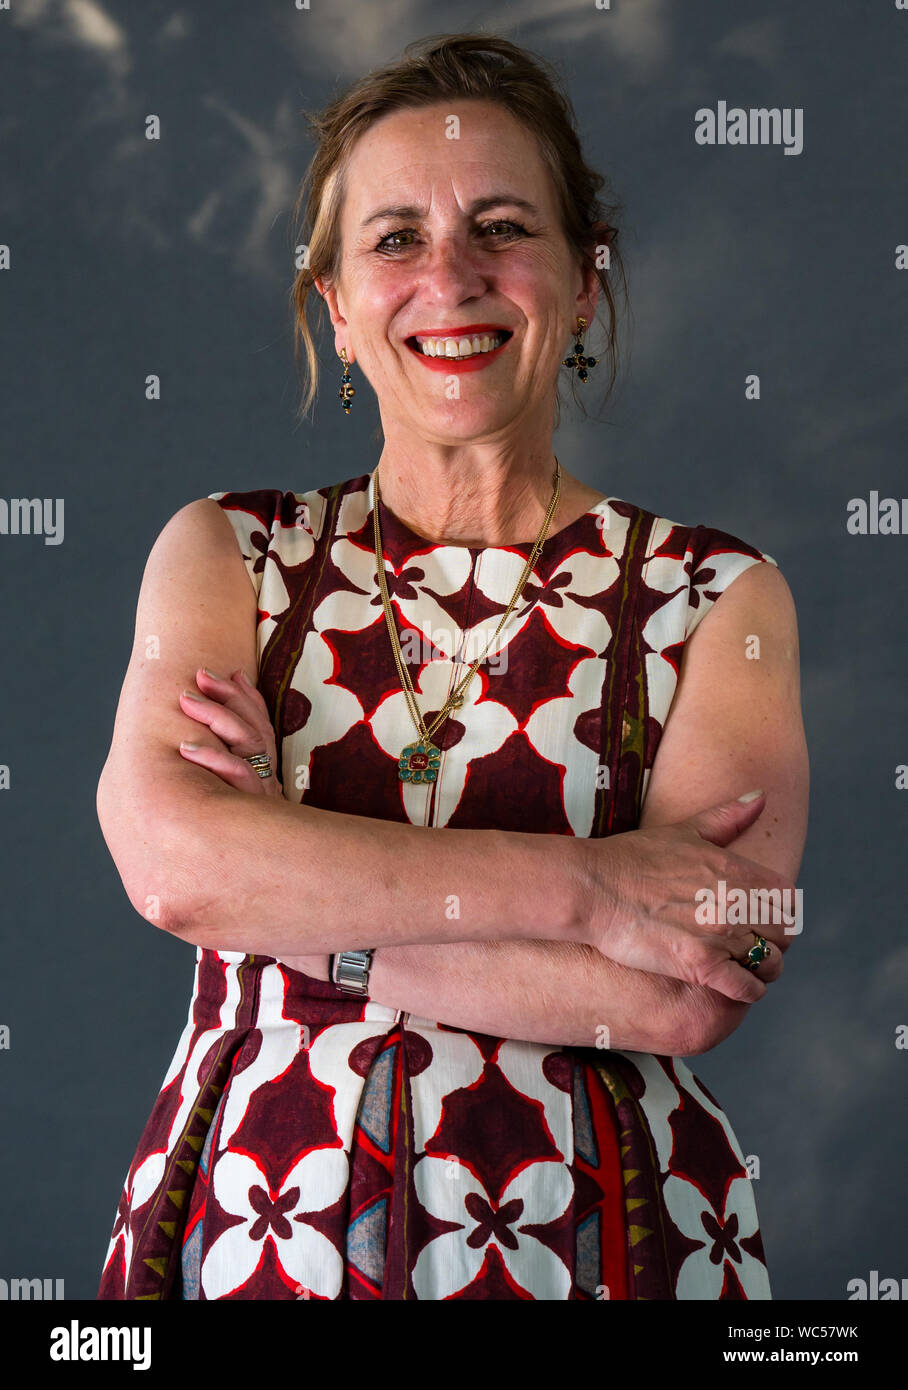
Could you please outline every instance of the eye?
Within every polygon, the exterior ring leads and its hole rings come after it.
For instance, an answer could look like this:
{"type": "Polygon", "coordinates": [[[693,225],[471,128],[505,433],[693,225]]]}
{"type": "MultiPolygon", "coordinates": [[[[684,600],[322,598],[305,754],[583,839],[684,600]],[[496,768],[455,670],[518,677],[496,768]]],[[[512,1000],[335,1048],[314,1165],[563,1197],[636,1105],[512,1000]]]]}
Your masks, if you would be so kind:
{"type": "MultiPolygon", "coordinates": [[[[526,228],[517,222],[509,220],[500,219],[482,224],[484,229],[488,229],[494,227],[501,227],[509,229],[520,234],[526,234],[526,228]]],[[[497,237],[493,239],[502,239],[497,237]]]]}
{"type": "Polygon", "coordinates": [[[375,250],[392,251],[404,248],[398,244],[392,244],[392,239],[405,236],[415,236],[415,229],[402,229],[389,233],[379,241],[375,250]]]}
{"type": "MultiPolygon", "coordinates": [[[[393,231],[385,235],[378,243],[375,249],[386,254],[406,249],[411,243],[402,243],[396,240],[402,237],[414,237],[418,234],[415,229],[405,228],[393,231]]],[[[518,222],[504,219],[497,219],[481,224],[480,230],[485,232],[493,228],[505,228],[509,234],[504,236],[496,235],[493,240],[513,240],[515,236],[527,235],[526,228],[518,222]]]]}

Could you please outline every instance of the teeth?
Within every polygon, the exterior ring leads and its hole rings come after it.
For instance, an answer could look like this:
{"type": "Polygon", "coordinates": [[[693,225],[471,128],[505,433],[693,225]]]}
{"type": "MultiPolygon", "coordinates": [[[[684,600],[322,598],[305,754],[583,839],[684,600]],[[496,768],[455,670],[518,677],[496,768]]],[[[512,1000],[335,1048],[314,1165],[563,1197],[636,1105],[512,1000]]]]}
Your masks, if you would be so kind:
{"type": "Polygon", "coordinates": [[[416,341],[424,355],[454,358],[467,357],[478,353],[491,351],[499,346],[505,339],[504,333],[492,333],[455,338],[425,338],[417,337],[416,341]]]}

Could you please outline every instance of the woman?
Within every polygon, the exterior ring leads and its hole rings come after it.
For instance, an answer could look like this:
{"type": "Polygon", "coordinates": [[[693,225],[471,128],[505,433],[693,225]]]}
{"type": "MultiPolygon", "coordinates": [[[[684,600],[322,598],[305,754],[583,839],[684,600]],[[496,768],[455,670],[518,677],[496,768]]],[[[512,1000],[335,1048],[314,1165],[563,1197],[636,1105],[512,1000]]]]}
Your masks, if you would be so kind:
{"type": "Polygon", "coordinates": [[[597,372],[583,340],[605,291],[611,376],[615,367],[615,305],[609,282],[621,260],[565,103],[544,67],[504,39],[462,34],[413,46],[399,63],[367,77],[323,114],[308,188],[309,254],[293,288],[311,375],[317,367],[305,310],[312,286],[324,297],[343,364],[338,430],[350,408],[356,368],[377,394],[385,442],[375,469],[302,495],[274,490],[211,494],[176,513],[152,549],[138,606],[137,639],[97,800],[103,831],[134,906],[199,950],[190,1018],[128,1174],[99,1291],[99,1298],[534,1299],[770,1298],[751,1184],[735,1134],[718,1103],[679,1059],[724,1040],[777,977],[790,936],[783,923],[700,911],[712,891],[791,890],[804,845],[807,787],[793,602],[773,559],[725,532],[675,524],[572,478],[551,449],[559,373],[597,372]]]}

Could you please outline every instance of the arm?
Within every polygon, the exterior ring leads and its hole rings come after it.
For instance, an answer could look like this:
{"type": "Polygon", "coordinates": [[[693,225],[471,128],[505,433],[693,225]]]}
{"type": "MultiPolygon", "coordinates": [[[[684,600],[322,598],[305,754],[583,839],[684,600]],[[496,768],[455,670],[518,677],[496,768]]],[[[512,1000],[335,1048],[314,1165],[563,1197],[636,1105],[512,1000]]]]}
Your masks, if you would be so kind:
{"type": "MultiPolygon", "coordinates": [[[[207,740],[210,749],[224,749],[214,726],[205,731],[179,707],[179,692],[189,686],[199,658],[214,670],[255,669],[256,598],[228,520],[214,501],[202,498],[172,517],[149,556],[138,607],[135,644],[120,700],[112,745],[98,788],[98,811],[103,831],[133,906],[162,927],[203,947],[294,957],[356,947],[482,941],[555,939],[591,945],[622,965],[675,976],[688,987],[715,981],[733,1003],[760,998],[767,985],[733,963],[748,935],[693,927],[693,890],[711,870],[772,885],[779,875],[712,849],[734,837],[704,836],[691,822],[595,841],[509,832],[450,830],[439,836],[423,827],[340,814],[240,792],[178,753],[183,738],[207,740]],[[460,899],[459,915],[446,911],[452,894],[460,899]]],[[[584,1008],[570,992],[561,1001],[567,1011],[584,1008]]],[[[595,1021],[608,995],[599,996],[597,977],[595,1021]]]]}
{"type": "MultiPolygon", "coordinates": [[[[739,575],[700,623],[685,646],[678,686],[650,776],[639,829],[674,824],[706,806],[716,806],[757,785],[766,791],[765,810],[735,841],[734,851],[793,879],[798,875],[806,833],[809,773],[800,702],[798,638],[794,605],[785,580],[775,567],[760,564],[739,575]],[[760,660],[746,658],[748,638],[760,636],[760,660]]],[[[598,1025],[607,1024],[612,1048],[692,1056],[716,1046],[742,1022],[750,1005],[703,986],[622,966],[579,942],[522,941],[461,944],[454,948],[422,945],[375,952],[370,992],[381,1002],[478,1031],[568,1045],[595,1045],[598,1025]]]]}
{"type": "MultiPolygon", "coordinates": [[[[746,842],[748,854],[794,876],[800,859],[806,818],[807,767],[799,705],[796,624],[788,587],[775,569],[767,566],[743,574],[701,623],[686,646],[678,690],[651,775],[641,826],[669,824],[705,804],[729,800],[746,783],[760,780],[768,792],[762,819],[736,809],[741,824],[755,823],[736,838],[735,850],[746,842]],[[755,632],[762,636],[761,663],[746,661],[744,639],[755,632]],[[756,830],[772,844],[754,848],[756,830]]],[[[386,946],[375,953],[370,984],[372,999],[475,1031],[560,1045],[595,1045],[689,1056],[715,1046],[741,1022],[749,1005],[704,986],[620,965],[580,941],[498,941],[386,946]]],[[[292,967],[327,980],[327,958],[287,958],[292,967]]],[[[631,842],[639,831],[619,838],[631,842]]]]}
{"type": "Polygon", "coordinates": [[[229,521],[215,500],[204,498],[187,505],[166,524],[149,555],[138,604],[134,645],[120,698],[110,752],[100,778],[96,805],[104,836],[134,908],[157,925],[199,946],[283,957],[432,940],[445,941],[538,936],[538,902],[548,899],[547,930],[554,936],[581,936],[586,878],[578,848],[548,836],[484,830],[450,830],[441,835],[419,826],[332,812],[284,800],[243,794],[179,753],[182,739],[224,747],[214,731],[201,727],[180,708],[180,691],[192,687],[199,663],[219,673],[241,667],[255,674],[257,600],[229,521]],[[450,910],[452,894],[459,899],[459,917],[450,910]]]}
{"type": "Polygon", "coordinates": [[[595,1047],[683,1056],[704,1052],[729,1035],[743,1018],[749,1006],[680,980],[623,967],[582,942],[525,941],[461,942],[447,947],[419,944],[379,949],[374,956],[370,979],[370,997],[381,1003],[473,1032],[558,1046],[595,1047]]]}

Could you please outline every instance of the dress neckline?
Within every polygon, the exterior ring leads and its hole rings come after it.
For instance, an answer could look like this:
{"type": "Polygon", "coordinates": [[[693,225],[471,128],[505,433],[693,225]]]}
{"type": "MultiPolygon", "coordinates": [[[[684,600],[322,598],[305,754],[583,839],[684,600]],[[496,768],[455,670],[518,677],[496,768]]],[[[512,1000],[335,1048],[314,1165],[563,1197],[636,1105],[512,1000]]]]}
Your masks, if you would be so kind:
{"type": "MultiPolygon", "coordinates": [[[[518,542],[510,542],[481,546],[470,546],[460,543],[437,542],[422,536],[407,525],[388,507],[383,498],[379,498],[379,521],[383,543],[391,542],[395,549],[407,548],[411,551],[423,551],[435,549],[452,549],[468,553],[472,558],[489,551],[500,550],[521,551],[528,555],[535,543],[535,539],[518,542]]],[[[602,515],[607,509],[611,499],[604,496],[590,508],[553,534],[548,534],[543,546],[543,552],[560,546],[563,538],[569,542],[574,532],[591,518],[602,515]]],[[[370,473],[368,489],[369,511],[374,505],[374,476],[370,473]]]]}

